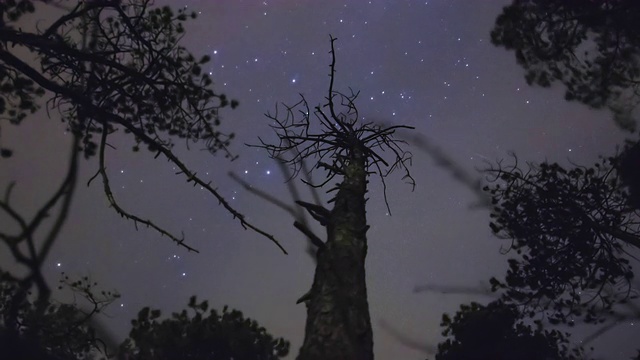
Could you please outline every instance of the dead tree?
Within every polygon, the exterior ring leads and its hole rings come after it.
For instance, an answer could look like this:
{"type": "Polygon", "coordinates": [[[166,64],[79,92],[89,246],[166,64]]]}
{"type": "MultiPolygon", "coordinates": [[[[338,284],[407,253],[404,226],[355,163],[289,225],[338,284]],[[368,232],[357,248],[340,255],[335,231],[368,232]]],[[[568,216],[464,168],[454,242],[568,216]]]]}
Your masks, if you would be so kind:
{"type": "MultiPolygon", "coordinates": [[[[334,205],[331,210],[319,205],[301,201],[295,201],[326,229],[326,237],[324,241],[303,224],[295,221],[294,226],[310,239],[317,248],[317,259],[314,280],[310,290],[297,301],[307,305],[307,318],[304,341],[297,359],[309,360],[314,359],[373,359],[373,344],[365,278],[365,261],[367,250],[366,192],[369,175],[377,174],[386,190],[385,178],[396,169],[402,170],[406,179],[414,186],[414,182],[407,168],[411,160],[411,153],[401,149],[404,141],[394,138],[395,131],[400,128],[413,129],[409,126],[401,125],[385,127],[371,123],[361,122],[354,102],[359,94],[352,91],[348,95],[334,90],[335,68],[335,38],[331,37],[331,53],[332,57],[328,95],[324,104],[311,110],[304,96],[294,106],[285,106],[284,115],[276,109],[275,114],[267,113],[279,140],[279,144],[269,144],[260,139],[261,145],[275,159],[280,159],[291,166],[293,178],[301,172],[305,161],[313,161],[315,169],[325,169],[326,179],[318,184],[303,180],[306,184],[315,188],[323,187],[339,176],[342,180],[329,189],[326,193],[336,194],[328,201],[334,205]],[[394,157],[389,163],[377,151],[386,151],[394,157]]],[[[385,190],[384,198],[388,208],[385,190]]]]}

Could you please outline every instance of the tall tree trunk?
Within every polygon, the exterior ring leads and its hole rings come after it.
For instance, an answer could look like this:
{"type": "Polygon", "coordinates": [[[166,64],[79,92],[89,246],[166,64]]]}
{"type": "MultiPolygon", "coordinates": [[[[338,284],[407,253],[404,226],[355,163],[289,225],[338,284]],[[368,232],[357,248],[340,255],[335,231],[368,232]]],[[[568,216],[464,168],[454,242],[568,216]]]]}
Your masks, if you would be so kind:
{"type": "Polygon", "coordinates": [[[366,232],[368,228],[366,222],[365,199],[367,180],[366,159],[362,149],[351,149],[348,161],[342,168],[343,180],[334,199],[335,204],[330,214],[327,225],[327,241],[317,252],[317,263],[313,285],[307,299],[307,310],[306,335],[297,360],[373,360],[373,341],[365,278],[365,261],[367,250],[366,232]]]}
{"type": "Polygon", "coordinates": [[[373,360],[373,342],[366,287],[365,264],[367,250],[366,195],[369,174],[377,174],[386,190],[385,177],[395,170],[400,169],[405,173],[403,178],[415,187],[413,179],[406,166],[412,159],[411,153],[402,149],[404,141],[395,139],[394,134],[397,129],[414,129],[407,125],[382,126],[369,122],[362,122],[354,103],[359,93],[353,91],[347,95],[333,89],[335,70],[335,38],[331,37],[331,52],[332,57],[329,89],[325,105],[314,107],[313,114],[321,129],[319,133],[310,128],[312,112],[304,96],[296,105],[286,107],[286,115],[282,116],[267,114],[272,121],[279,139],[278,145],[262,142],[257,146],[266,149],[273,158],[291,165],[294,176],[307,167],[304,162],[313,158],[316,162],[314,168],[326,170],[326,180],[321,184],[304,183],[314,187],[322,187],[336,176],[342,176],[342,182],[328,192],[337,190],[336,196],[328,202],[334,202],[334,208],[330,211],[320,205],[297,200],[296,203],[308,211],[311,216],[328,229],[325,243],[303,223],[295,221],[294,226],[309,238],[310,242],[318,247],[316,259],[316,269],[312,288],[297,301],[307,304],[307,318],[304,341],[297,360],[373,360]],[[375,151],[389,151],[395,158],[389,163],[375,151]]]}

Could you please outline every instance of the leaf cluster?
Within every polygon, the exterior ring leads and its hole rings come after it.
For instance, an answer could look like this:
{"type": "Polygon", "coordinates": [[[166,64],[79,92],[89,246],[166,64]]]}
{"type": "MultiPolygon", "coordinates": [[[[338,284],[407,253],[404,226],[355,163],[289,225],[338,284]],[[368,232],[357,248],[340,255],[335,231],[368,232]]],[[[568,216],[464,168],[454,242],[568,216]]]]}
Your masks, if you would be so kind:
{"type": "Polygon", "coordinates": [[[616,170],[619,176],[621,186],[626,190],[628,205],[633,209],[640,210],[640,142],[636,142],[628,141],[625,145],[621,153],[614,160],[616,170]]]}
{"type": "Polygon", "coordinates": [[[504,282],[492,279],[492,289],[506,289],[506,297],[513,302],[528,305],[531,309],[548,311],[550,321],[572,324],[575,317],[582,317],[589,322],[598,321],[602,311],[610,311],[615,303],[624,301],[634,294],[630,283],[634,275],[629,259],[626,246],[640,247],[638,223],[634,210],[628,206],[627,193],[620,185],[618,175],[614,170],[615,158],[601,160],[592,168],[577,167],[568,170],[556,163],[528,164],[527,170],[520,169],[517,164],[507,165],[500,163],[486,171],[491,185],[484,187],[492,197],[491,229],[498,236],[511,241],[508,250],[513,250],[517,256],[508,260],[509,266],[504,282]]]}
{"type": "Polygon", "coordinates": [[[522,321],[522,315],[515,306],[505,304],[499,301],[494,301],[485,306],[474,302],[468,305],[461,305],[460,309],[453,317],[443,314],[441,325],[445,328],[442,333],[447,339],[438,345],[438,350],[435,360],[476,360],[493,359],[544,360],[548,359],[569,360],[584,359],[582,348],[571,348],[569,342],[569,334],[555,330],[544,330],[539,322],[534,328],[522,321]]]}
{"type": "MultiPolygon", "coordinates": [[[[5,105],[4,112],[16,115],[9,121],[18,124],[26,112],[17,111],[22,107],[32,112],[37,109],[35,98],[45,92],[50,95],[46,111],[56,110],[74,137],[74,147],[88,158],[98,155],[98,170],[88,183],[100,176],[109,203],[120,216],[153,229],[191,251],[198,251],[185,243],[184,237],[172,234],[151,220],[137,215],[120,206],[111,190],[106,165],[106,149],[113,146],[108,142],[115,132],[126,133],[135,143],[133,150],[138,151],[143,144],[157,156],[163,155],[187,181],[207,191],[246,229],[250,229],[268,238],[286,252],[273,236],[251,224],[223,198],[216,188],[192,171],[172,150],[176,140],[183,140],[187,147],[200,141],[211,154],[222,152],[226,157],[233,158],[228,148],[234,135],[221,132],[219,109],[228,106],[235,108],[239,103],[213,91],[212,81],[203,68],[211,59],[207,56],[197,58],[179,43],[185,31],[184,22],[197,16],[195,12],[187,13],[186,8],[174,11],[169,7],[153,7],[153,0],[111,0],[81,1],[62,4],[45,1],[37,4],[64,7],[67,13],[48,23],[38,22],[36,31],[30,33],[15,24],[22,15],[34,11],[34,1],[5,1],[0,3],[0,74],[9,74],[8,80],[1,80],[9,85],[1,95],[5,105]],[[14,52],[15,46],[29,53],[25,58],[24,51],[14,52]],[[37,66],[30,65],[35,56],[37,66]]],[[[0,157],[10,157],[13,151],[0,143],[0,157]]],[[[0,136],[4,119],[0,112],[0,136]]]]}
{"type": "Polygon", "coordinates": [[[244,317],[242,312],[224,307],[221,313],[209,308],[207,301],[198,302],[194,295],[189,301],[188,308],[178,313],[173,313],[171,317],[161,320],[161,311],[145,307],[139,313],[137,319],[133,320],[129,339],[124,342],[120,350],[122,354],[127,354],[129,359],[167,359],[250,360],[280,359],[289,353],[289,342],[281,338],[275,339],[255,321],[244,317]]]}
{"type": "MultiPolygon", "coordinates": [[[[59,285],[59,289],[68,289],[83,299],[86,306],[81,306],[77,303],[58,303],[47,299],[44,310],[40,312],[41,306],[32,302],[27,298],[17,296],[21,289],[20,281],[8,273],[0,271],[0,346],[7,358],[26,359],[92,359],[101,354],[108,359],[114,355],[96,331],[94,317],[120,296],[117,292],[98,290],[98,284],[87,277],[72,279],[63,273],[59,285]],[[16,307],[18,313],[14,328],[7,322],[8,316],[16,307]],[[15,304],[16,298],[21,303],[15,304]]],[[[255,321],[244,317],[242,312],[224,307],[221,313],[209,308],[207,301],[198,302],[194,295],[190,300],[186,309],[163,320],[160,311],[145,307],[132,322],[131,336],[121,344],[118,356],[130,359],[203,359],[272,360],[284,358],[289,352],[289,342],[281,338],[274,338],[255,321]]]]}
{"type": "Polygon", "coordinates": [[[106,352],[90,323],[91,318],[120,296],[116,293],[108,291],[96,292],[97,283],[89,281],[87,277],[77,280],[72,280],[64,274],[60,282],[60,288],[68,288],[84,297],[90,306],[90,310],[83,311],[74,303],[69,304],[47,301],[44,311],[40,311],[40,306],[32,302],[27,298],[18,297],[22,284],[9,273],[3,272],[0,275],[0,314],[4,315],[0,324],[0,343],[3,350],[3,354],[9,356],[13,355],[17,358],[29,358],[33,356],[44,359],[90,359],[96,351],[106,352]],[[13,312],[17,307],[17,319],[16,328],[6,321],[9,313],[13,312]]]}
{"type": "Polygon", "coordinates": [[[219,109],[228,105],[237,106],[237,102],[213,91],[212,81],[202,67],[211,59],[207,56],[198,59],[178,43],[184,32],[184,22],[197,16],[182,9],[175,12],[169,7],[150,8],[151,0],[105,0],[88,2],[80,1],[66,14],[34,33],[28,32],[14,26],[15,18],[34,7],[29,1],[10,1],[2,3],[0,29],[0,67],[2,95],[1,108],[14,123],[22,120],[28,111],[33,112],[37,107],[34,99],[43,94],[42,87],[53,94],[47,105],[59,111],[71,131],[82,136],[82,149],[87,157],[95,155],[98,142],[93,136],[106,128],[111,132],[119,128],[133,135],[138,144],[142,143],[155,152],[160,147],[172,147],[174,138],[182,138],[188,143],[202,141],[211,153],[221,150],[230,157],[227,147],[234,134],[224,134],[215,128],[220,124],[219,109]],[[16,46],[25,48],[38,58],[40,69],[33,68],[9,50],[16,46]]]}
{"type": "MultiPolygon", "coordinates": [[[[33,80],[12,68],[7,67],[0,65],[0,126],[2,121],[8,121],[12,124],[17,125],[28,115],[34,113],[38,108],[37,99],[44,95],[44,90],[38,86],[33,80]]],[[[0,18],[2,26],[6,26],[4,21],[15,22],[23,16],[32,12],[36,9],[31,1],[23,0],[18,1],[14,0],[0,1],[0,18]]],[[[0,157],[5,158],[12,156],[13,152],[10,148],[2,147],[0,142],[0,157]]],[[[0,44],[0,48],[4,48],[4,44],[0,44]]]]}
{"type": "Polygon", "coordinates": [[[514,0],[497,18],[491,36],[493,44],[515,52],[517,62],[527,71],[525,77],[528,83],[546,87],[557,81],[566,86],[565,99],[573,101],[578,101],[594,108],[610,108],[619,126],[630,131],[635,130],[635,123],[630,114],[638,104],[640,91],[640,29],[638,21],[640,17],[640,2],[633,0],[573,1],[559,0],[514,0]]]}

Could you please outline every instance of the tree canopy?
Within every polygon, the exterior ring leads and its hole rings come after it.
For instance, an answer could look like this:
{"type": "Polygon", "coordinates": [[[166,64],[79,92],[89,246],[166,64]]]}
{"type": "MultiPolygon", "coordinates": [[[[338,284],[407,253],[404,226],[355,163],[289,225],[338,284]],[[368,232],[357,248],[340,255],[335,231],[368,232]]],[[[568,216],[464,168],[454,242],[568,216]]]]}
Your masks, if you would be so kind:
{"type": "Polygon", "coordinates": [[[173,313],[170,318],[161,319],[161,312],[147,307],[143,308],[132,322],[132,329],[128,339],[120,346],[120,355],[130,359],[146,359],[167,360],[178,359],[211,360],[276,360],[285,357],[289,352],[289,342],[281,338],[274,338],[255,321],[244,317],[242,312],[224,307],[221,313],[209,308],[207,301],[199,302],[194,295],[189,301],[187,308],[178,313],[173,313]]]}
{"type": "Polygon", "coordinates": [[[0,341],[3,356],[12,359],[58,359],[62,360],[77,359],[91,359],[98,353],[106,354],[108,350],[104,342],[99,337],[92,323],[96,315],[100,313],[113,301],[119,297],[118,293],[110,291],[97,291],[97,284],[85,277],[77,280],[71,280],[66,274],[61,278],[59,287],[73,291],[80,299],[84,299],[85,306],[81,308],[77,303],[63,303],[47,300],[45,304],[21,296],[22,288],[20,281],[7,272],[0,270],[0,341]]]}
{"type": "Polygon", "coordinates": [[[491,34],[492,43],[515,52],[517,62],[525,69],[527,83],[547,87],[557,81],[566,86],[565,99],[583,103],[593,108],[608,108],[612,110],[616,121],[621,127],[631,131],[636,127],[633,111],[637,106],[640,89],[640,3],[634,0],[571,1],[559,0],[514,0],[497,18],[491,34]]]}
{"type": "Polygon", "coordinates": [[[162,319],[160,311],[146,307],[140,310],[136,319],[131,322],[132,327],[128,337],[117,350],[111,339],[100,338],[103,334],[98,332],[96,317],[103,312],[111,302],[119,297],[118,293],[96,289],[98,284],[85,277],[74,281],[64,274],[60,282],[60,288],[70,289],[89,306],[81,306],[77,303],[60,303],[48,300],[44,313],[39,310],[39,305],[19,296],[20,282],[8,273],[0,272],[0,324],[0,346],[3,356],[13,359],[27,359],[64,360],[108,358],[142,359],[247,360],[274,360],[283,358],[289,351],[289,342],[281,338],[275,338],[255,321],[244,317],[240,311],[224,307],[221,313],[209,308],[207,301],[198,301],[195,296],[191,297],[186,309],[172,314],[170,318],[162,319]],[[14,308],[18,309],[17,322],[7,321],[14,308]],[[16,329],[9,328],[13,324],[18,324],[16,329]],[[16,306],[15,301],[21,302],[16,306]]]}
{"type": "Polygon", "coordinates": [[[491,359],[518,360],[545,360],[549,359],[564,360],[585,360],[581,348],[572,348],[568,339],[568,334],[557,330],[543,330],[539,323],[534,326],[528,325],[522,321],[522,315],[514,305],[507,305],[499,301],[494,301],[485,306],[474,302],[468,305],[461,305],[460,309],[452,318],[448,314],[443,315],[441,326],[445,328],[442,334],[448,338],[438,345],[436,360],[486,360],[491,359]]]}
{"type": "Polygon", "coordinates": [[[212,91],[212,81],[201,67],[209,61],[208,55],[199,59],[177,43],[184,32],[183,22],[197,16],[182,9],[175,12],[169,7],[149,8],[150,0],[135,0],[129,1],[111,0],[86,2],[78,1],[67,13],[35,32],[25,31],[18,23],[23,17],[35,11],[37,1],[11,0],[0,3],[2,18],[0,25],[0,74],[2,93],[0,97],[0,111],[10,123],[19,124],[29,113],[39,109],[38,98],[49,92],[52,96],[47,103],[48,108],[57,110],[70,131],[82,137],[82,148],[86,157],[95,155],[100,141],[95,138],[105,131],[109,135],[119,129],[134,135],[137,144],[144,144],[150,151],[168,154],[176,137],[192,142],[202,141],[210,152],[222,151],[229,156],[228,145],[232,135],[226,135],[215,128],[220,124],[219,109],[230,104],[234,108],[238,102],[227,100],[226,96],[212,91]],[[39,67],[31,66],[25,59],[32,55],[36,56],[39,67]],[[28,50],[30,54],[20,56],[12,49],[16,46],[28,50]]]}
{"type": "MultiPolygon", "coordinates": [[[[20,278],[7,275],[0,287],[2,322],[0,338],[5,356],[15,349],[16,358],[84,358],[100,344],[88,321],[104,304],[90,292],[92,285],[83,281],[69,284],[97,307],[87,313],[72,305],[56,305],[51,299],[51,292],[42,267],[66,222],[78,181],[78,165],[81,155],[97,164],[97,172],[87,183],[99,178],[110,206],[122,217],[155,230],[190,251],[196,251],[181,238],[169,232],[151,220],[135,214],[120,205],[111,189],[106,163],[109,151],[116,150],[109,142],[116,136],[123,136],[131,141],[133,152],[144,147],[157,157],[165,157],[188,182],[198,184],[239,221],[242,226],[253,230],[279,245],[274,237],[253,226],[218,193],[216,187],[196,174],[173,152],[174,144],[179,140],[189,146],[196,144],[213,154],[223,153],[227,158],[234,158],[228,147],[234,134],[222,132],[220,110],[225,107],[235,108],[239,103],[213,90],[213,83],[203,68],[209,60],[209,56],[197,57],[180,45],[185,22],[197,16],[182,9],[174,12],[170,7],[153,7],[152,0],[111,0],[63,2],[51,1],[8,0],[0,2],[0,134],[8,126],[19,126],[44,105],[49,117],[59,117],[71,135],[70,161],[63,181],[32,216],[23,213],[10,201],[16,182],[9,184],[0,202],[0,212],[11,224],[0,230],[0,239],[18,264],[26,268],[20,278]],[[55,17],[50,22],[40,21],[33,27],[27,21],[34,12],[51,10],[55,17]]],[[[261,340],[268,341],[266,331],[233,310],[228,317],[258,334],[261,340]]],[[[0,136],[0,156],[11,157],[14,151],[0,136]]],[[[274,344],[273,356],[288,352],[288,345],[283,340],[274,344]]],[[[248,345],[261,343],[247,334],[244,338],[247,351],[257,350],[248,345]]],[[[144,349],[144,345],[133,341],[132,345],[144,349]]],[[[244,337],[240,331],[233,336],[244,337]]],[[[244,356],[239,349],[234,354],[244,356]]]]}
{"type": "Polygon", "coordinates": [[[630,261],[629,251],[640,248],[640,230],[635,208],[629,205],[628,193],[619,178],[619,164],[617,156],[601,160],[591,168],[581,167],[566,169],[558,164],[530,164],[523,170],[517,163],[506,165],[501,164],[486,171],[493,183],[485,188],[492,195],[493,205],[491,228],[496,235],[510,241],[507,250],[514,250],[517,255],[509,260],[509,268],[504,281],[492,280],[493,287],[507,289],[505,296],[514,302],[526,304],[549,312],[549,319],[555,322],[572,322],[577,316],[593,323],[599,321],[603,310],[610,310],[614,305],[634,295],[631,281],[634,275],[630,261]]]}
{"type": "MultiPolygon", "coordinates": [[[[565,166],[555,163],[528,164],[509,163],[499,162],[486,170],[490,184],[486,189],[492,198],[491,230],[510,243],[504,248],[510,255],[508,271],[504,279],[492,278],[493,290],[500,290],[500,300],[510,304],[516,304],[530,318],[544,318],[555,324],[575,325],[580,321],[599,325],[597,330],[584,339],[585,344],[627,320],[640,319],[633,265],[640,249],[640,177],[639,172],[640,147],[636,139],[627,142],[619,152],[589,167],[576,165],[565,166]]],[[[618,125],[626,130],[635,131],[640,92],[640,3],[632,0],[572,1],[515,0],[497,17],[491,36],[493,44],[514,51],[518,64],[526,70],[525,78],[529,84],[548,87],[557,81],[565,86],[565,98],[570,101],[577,101],[596,109],[605,108],[611,110],[618,125]]]]}
{"type": "MultiPolygon", "coordinates": [[[[239,103],[213,90],[213,82],[203,67],[211,59],[206,55],[198,58],[178,43],[185,33],[184,22],[197,16],[195,12],[188,13],[184,8],[174,12],[170,7],[152,7],[152,0],[118,0],[80,1],[60,4],[46,1],[11,0],[0,2],[0,131],[8,124],[19,125],[27,116],[40,108],[40,97],[46,97],[47,113],[56,112],[77,140],[75,146],[89,159],[98,157],[98,170],[95,177],[101,178],[105,194],[112,208],[124,218],[153,229],[189,250],[196,251],[185,242],[183,237],[175,235],[155,223],[120,206],[111,188],[105,162],[109,151],[114,150],[108,141],[111,137],[125,134],[130,138],[134,152],[144,146],[157,157],[164,156],[189,181],[202,187],[242,225],[268,238],[286,253],[273,236],[253,226],[221,196],[215,186],[192,171],[172,150],[177,139],[183,140],[187,146],[198,144],[213,154],[222,152],[226,157],[234,158],[228,147],[234,135],[220,130],[221,119],[220,110],[227,106],[234,108],[239,103]],[[64,9],[64,14],[46,24],[40,23],[32,32],[17,23],[36,11],[36,7],[56,6],[64,9]]],[[[0,154],[6,158],[14,152],[0,138],[0,154]]]]}

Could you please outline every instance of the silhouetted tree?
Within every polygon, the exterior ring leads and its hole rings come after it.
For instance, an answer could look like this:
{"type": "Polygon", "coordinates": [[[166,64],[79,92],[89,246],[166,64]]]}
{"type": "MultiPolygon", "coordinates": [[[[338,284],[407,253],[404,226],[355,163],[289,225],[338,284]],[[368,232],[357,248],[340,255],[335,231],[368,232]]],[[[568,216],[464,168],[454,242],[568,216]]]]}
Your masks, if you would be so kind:
{"type": "MultiPolygon", "coordinates": [[[[47,96],[47,110],[57,112],[71,134],[71,145],[67,171],[61,183],[33,214],[24,214],[11,202],[16,183],[10,183],[0,200],[0,211],[7,222],[0,231],[0,239],[16,262],[24,268],[19,278],[12,279],[12,296],[2,304],[3,344],[11,344],[16,351],[38,351],[43,344],[50,350],[58,346],[49,334],[74,335],[71,322],[77,323],[77,313],[67,306],[52,307],[50,297],[51,291],[42,272],[42,267],[67,219],[78,179],[79,154],[98,162],[96,177],[100,177],[109,203],[121,216],[155,230],[191,251],[197,251],[184,243],[184,238],[175,236],[149,220],[130,213],[120,206],[111,190],[105,162],[109,139],[116,133],[129,134],[135,152],[143,145],[157,156],[163,155],[190,182],[197,184],[207,191],[245,227],[252,229],[278,244],[272,236],[253,226],[224,200],[213,186],[190,170],[172,151],[174,142],[179,139],[187,144],[202,143],[211,154],[221,152],[231,158],[228,146],[234,135],[221,133],[219,110],[226,106],[236,107],[237,103],[212,90],[212,82],[202,69],[209,57],[197,59],[178,43],[184,32],[183,22],[196,16],[181,10],[175,13],[168,7],[153,8],[151,0],[113,0],[61,2],[18,0],[0,1],[0,136],[4,126],[19,124],[39,109],[41,97],[47,96]],[[25,20],[40,7],[40,11],[46,11],[50,5],[65,10],[64,14],[49,22],[39,21],[35,30],[30,31],[25,20]],[[56,316],[68,321],[55,321],[56,316]]],[[[87,346],[82,337],[76,337],[73,353],[84,352],[87,346]]],[[[14,153],[0,138],[0,156],[5,159],[14,153]]],[[[35,355],[19,355],[14,358],[40,358],[35,355]]],[[[70,344],[62,339],[59,346],[70,344]]],[[[44,356],[58,356],[48,351],[44,356]]]]}
{"type": "MultiPolygon", "coordinates": [[[[11,202],[11,196],[15,183],[10,184],[0,202],[0,209],[9,221],[5,223],[6,228],[0,229],[0,239],[18,265],[24,267],[23,275],[19,277],[12,277],[10,285],[11,292],[10,301],[5,302],[1,314],[4,325],[4,333],[3,338],[9,343],[18,344],[17,339],[21,338],[20,330],[24,304],[31,304],[28,299],[30,294],[33,299],[33,311],[38,315],[34,318],[44,317],[49,306],[51,290],[42,271],[42,267],[46,258],[58,237],[63,226],[66,221],[77,181],[78,162],[79,152],[75,150],[79,143],[79,137],[73,134],[73,139],[70,159],[67,171],[59,187],[46,199],[33,217],[29,218],[18,211],[11,202]],[[44,224],[46,220],[52,221],[48,230],[44,224]],[[12,228],[18,230],[13,233],[12,228]]],[[[31,324],[31,330],[35,329],[37,325],[31,324]]]]}
{"type": "Polygon", "coordinates": [[[153,310],[148,307],[143,308],[132,322],[133,327],[127,340],[121,345],[119,357],[133,360],[138,359],[170,360],[177,359],[206,360],[273,360],[280,359],[289,353],[289,342],[281,338],[275,339],[254,321],[244,317],[240,311],[230,310],[225,306],[220,314],[213,309],[209,310],[207,301],[198,302],[194,295],[189,301],[188,308],[178,313],[173,313],[170,318],[162,320],[160,310],[153,310]]]}
{"type": "MultiPolygon", "coordinates": [[[[254,321],[243,317],[241,311],[224,309],[221,314],[211,309],[207,315],[208,305],[206,301],[198,302],[195,296],[191,298],[187,308],[167,319],[160,319],[160,311],[144,307],[132,322],[132,328],[128,338],[118,348],[110,338],[107,345],[97,327],[96,316],[104,311],[107,306],[120,296],[115,292],[97,290],[97,284],[86,277],[74,281],[64,274],[59,287],[69,289],[84,300],[85,306],[76,303],[68,304],[49,301],[41,314],[37,305],[24,298],[18,307],[17,328],[9,329],[12,324],[0,320],[0,350],[3,359],[85,360],[101,358],[138,359],[171,360],[175,359],[214,360],[275,360],[287,356],[290,344],[282,338],[275,339],[254,321]]],[[[20,290],[20,282],[8,273],[0,271],[0,313],[12,312],[16,297],[20,290]]]]}
{"type": "Polygon", "coordinates": [[[473,303],[466,305],[461,305],[460,310],[451,318],[448,314],[443,315],[441,326],[445,327],[443,335],[449,338],[438,345],[438,349],[435,360],[581,360],[585,359],[581,348],[571,348],[568,340],[569,334],[555,330],[543,330],[539,322],[533,327],[522,321],[523,316],[515,306],[503,304],[500,300],[484,305],[473,303]]]}
{"type": "Polygon", "coordinates": [[[367,250],[366,233],[368,229],[365,210],[368,176],[377,173],[383,181],[388,174],[398,168],[405,171],[405,178],[413,181],[406,167],[412,156],[399,146],[403,142],[394,138],[395,131],[400,128],[411,128],[403,125],[384,127],[371,123],[361,123],[355,103],[358,93],[346,95],[334,90],[335,70],[335,54],[334,43],[336,39],[331,37],[331,65],[329,91],[324,104],[311,109],[304,97],[293,106],[285,106],[284,114],[276,110],[275,114],[267,114],[279,139],[279,143],[274,145],[263,142],[259,146],[265,148],[273,158],[289,163],[295,177],[301,170],[305,161],[313,161],[316,169],[324,169],[326,177],[322,183],[316,184],[302,180],[312,187],[322,187],[337,177],[342,177],[341,181],[327,191],[336,195],[328,201],[334,205],[331,211],[320,205],[300,201],[296,202],[327,230],[325,242],[300,222],[294,222],[294,226],[307,236],[317,248],[316,269],[313,283],[310,290],[297,301],[307,304],[307,317],[304,341],[297,359],[303,360],[326,359],[351,359],[368,360],[373,359],[373,344],[365,278],[365,261],[367,250]],[[390,163],[378,154],[377,150],[390,152],[394,157],[390,163]]]}
{"type": "Polygon", "coordinates": [[[636,127],[632,112],[639,104],[640,77],[640,2],[633,0],[603,0],[597,1],[569,0],[514,0],[497,18],[491,37],[493,44],[515,51],[517,61],[525,70],[527,83],[548,87],[557,80],[566,86],[565,99],[581,102],[593,108],[608,108],[612,110],[616,121],[623,129],[632,130],[636,127]]]}
{"type": "Polygon", "coordinates": [[[68,288],[83,299],[86,306],[81,309],[76,303],[66,304],[49,301],[45,304],[35,303],[21,296],[22,288],[21,282],[8,272],[0,271],[0,313],[5,315],[0,322],[0,346],[2,357],[9,359],[91,359],[98,353],[109,355],[107,346],[97,334],[93,326],[94,322],[94,316],[101,312],[113,301],[119,297],[117,293],[109,291],[96,291],[97,284],[86,277],[78,280],[72,280],[65,274],[60,281],[60,288],[68,288]],[[16,311],[16,321],[7,321],[6,314],[16,311]],[[44,306],[44,311],[39,310],[44,306]]]}
{"type": "Polygon", "coordinates": [[[624,320],[640,318],[640,308],[634,301],[638,293],[632,282],[634,275],[631,263],[640,248],[640,223],[636,206],[624,179],[627,151],[620,155],[607,158],[589,168],[576,166],[568,170],[557,164],[528,164],[524,170],[516,163],[508,165],[499,163],[486,171],[492,184],[485,188],[492,197],[491,229],[499,237],[510,241],[506,251],[512,250],[516,255],[509,260],[509,268],[503,281],[493,278],[491,282],[494,290],[504,290],[501,300],[509,304],[518,304],[530,317],[543,316],[552,323],[574,325],[577,320],[598,324],[610,321],[583,342],[587,343],[624,320]]]}
{"type": "MultiPolygon", "coordinates": [[[[525,168],[499,163],[488,171],[494,184],[486,188],[493,198],[492,231],[512,242],[507,248],[515,252],[504,280],[492,279],[493,289],[503,289],[502,301],[520,305],[532,316],[543,315],[553,323],[573,324],[579,319],[600,325],[597,331],[585,339],[585,344],[626,320],[640,318],[640,307],[636,301],[637,289],[631,284],[634,275],[631,262],[637,259],[640,237],[638,212],[640,208],[640,152],[637,142],[627,143],[620,154],[602,160],[593,167],[564,167],[557,164],[530,164],[525,168]]],[[[497,18],[491,37],[494,44],[515,52],[517,62],[525,69],[527,83],[547,87],[558,80],[566,86],[565,98],[583,103],[593,108],[610,108],[619,127],[633,131],[636,125],[637,106],[640,101],[640,3],[632,0],[570,1],[514,0],[497,18]]]]}
{"type": "MultiPolygon", "coordinates": [[[[46,1],[11,0],[0,2],[0,111],[1,121],[19,125],[26,116],[39,108],[38,99],[46,94],[50,95],[46,106],[58,113],[70,132],[79,137],[78,149],[88,158],[98,156],[98,170],[95,176],[101,178],[109,204],[122,217],[154,229],[187,249],[195,251],[179,237],[167,231],[150,220],[131,213],[120,206],[111,190],[105,160],[109,138],[117,133],[130,134],[136,152],[142,145],[158,157],[163,155],[190,182],[196,184],[208,192],[245,227],[258,232],[280,246],[272,236],[253,226],[224,199],[210,182],[203,179],[190,169],[172,150],[175,140],[182,139],[186,144],[201,143],[212,155],[221,152],[232,158],[228,146],[234,135],[221,132],[219,110],[228,105],[235,107],[237,102],[213,91],[212,81],[201,67],[209,61],[208,55],[198,59],[178,43],[184,32],[183,23],[190,18],[196,18],[196,13],[187,13],[184,9],[174,12],[169,7],[151,8],[152,0],[120,0],[76,1],[62,4],[70,7],[64,14],[47,24],[40,22],[35,32],[25,31],[17,22],[35,11],[36,5],[44,7],[53,5],[46,1]],[[31,66],[33,57],[39,66],[31,66]]],[[[13,151],[0,143],[1,154],[6,157],[13,151]]]]}
{"type": "Polygon", "coordinates": [[[640,210],[640,142],[636,142],[628,141],[625,145],[623,150],[617,158],[616,161],[616,170],[619,175],[620,181],[620,185],[627,190],[627,200],[629,205],[636,210],[640,210]]]}

